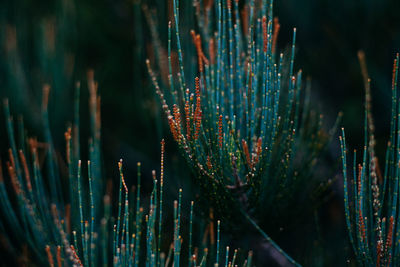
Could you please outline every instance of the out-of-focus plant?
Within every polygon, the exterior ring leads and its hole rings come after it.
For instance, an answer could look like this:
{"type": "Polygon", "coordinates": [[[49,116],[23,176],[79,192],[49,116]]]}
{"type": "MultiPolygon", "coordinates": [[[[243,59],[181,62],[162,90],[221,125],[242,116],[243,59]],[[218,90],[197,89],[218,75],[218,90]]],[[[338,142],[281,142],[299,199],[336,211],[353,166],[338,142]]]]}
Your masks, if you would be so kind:
{"type": "MultiPolygon", "coordinates": [[[[182,51],[182,34],[190,34],[179,29],[185,23],[180,18],[179,0],[173,0],[173,20],[168,23],[168,52],[164,54],[150,13],[148,19],[156,50],[155,57],[163,86],[154,72],[149,60],[147,60],[149,72],[167,118],[170,130],[184,157],[195,174],[205,199],[216,209],[219,215],[235,222],[243,215],[261,231],[256,222],[266,229],[272,225],[280,225],[293,222],[304,214],[308,214],[328,185],[328,180],[315,177],[314,172],[317,167],[318,157],[324,150],[331,139],[336,127],[329,134],[322,129],[322,116],[310,109],[309,91],[303,96],[302,70],[294,71],[296,28],[293,32],[293,42],[289,51],[280,53],[276,44],[280,27],[278,19],[273,17],[273,1],[244,1],[243,5],[236,0],[194,1],[197,30],[190,31],[196,54],[191,56],[190,51],[182,51]],[[194,68],[185,64],[184,57],[195,58],[192,62],[197,68],[193,74],[190,70],[194,68]],[[173,40],[176,45],[176,54],[172,48],[173,40]]],[[[293,263],[295,263],[264,233],[262,234],[293,263]]]]}
{"type": "Polygon", "coordinates": [[[398,97],[398,81],[399,55],[398,53],[393,64],[391,116],[390,136],[387,145],[384,170],[381,171],[375,149],[374,124],[371,109],[370,79],[367,72],[364,53],[359,51],[359,56],[361,64],[365,87],[364,149],[358,159],[356,149],[353,154],[352,179],[348,179],[348,154],[344,129],[340,138],[343,167],[344,189],[344,203],[347,227],[349,238],[357,263],[361,266],[398,266],[400,261],[399,189],[400,161],[400,103],[398,97]]]}
{"type": "Polygon", "coordinates": [[[60,120],[54,122],[57,126],[63,127],[57,123],[63,122],[67,114],[66,108],[64,108],[62,99],[71,98],[70,91],[64,89],[73,87],[76,61],[74,38],[76,34],[76,11],[74,1],[59,1],[52,3],[48,3],[47,7],[43,9],[32,7],[31,3],[15,3],[15,7],[19,12],[13,10],[14,3],[2,4],[2,9],[7,10],[6,14],[0,14],[0,26],[1,30],[0,39],[0,53],[3,59],[0,65],[1,71],[0,76],[3,81],[3,89],[0,97],[8,97],[15,101],[14,108],[26,114],[31,125],[39,128],[40,120],[40,94],[36,94],[44,83],[52,83],[52,91],[55,98],[54,103],[58,112],[52,115],[60,120]],[[54,13],[48,12],[54,8],[54,13]]]}

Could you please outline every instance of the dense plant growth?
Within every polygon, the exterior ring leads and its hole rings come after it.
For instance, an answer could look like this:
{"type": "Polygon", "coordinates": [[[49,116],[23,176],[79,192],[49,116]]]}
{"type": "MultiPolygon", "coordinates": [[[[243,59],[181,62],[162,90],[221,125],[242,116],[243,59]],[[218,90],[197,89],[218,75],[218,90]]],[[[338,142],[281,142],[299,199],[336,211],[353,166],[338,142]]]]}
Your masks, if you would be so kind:
{"type": "Polygon", "coordinates": [[[400,240],[399,215],[398,209],[399,205],[399,164],[400,134],[398,90],[399,53],[393,62],[392,80],[392,98],[390,136],[387,146],[384,168],[381,170],[375,150],[376,143],[374,133],[375,129],[372,115],[371,106],[370,78],[368,76],[363,52],[359,52],[365,87],[365,106],[364,147],[359,157],[354,149],[351,180],[347,179],[348,171],[348,159],[344,129],[340,138],[343,166],[344,188],[344,198],[347,228],[350,242],[356,257],[357,263],[361,265],[372,266],[398,266],[400,254],[399,249],[400,240]]]}

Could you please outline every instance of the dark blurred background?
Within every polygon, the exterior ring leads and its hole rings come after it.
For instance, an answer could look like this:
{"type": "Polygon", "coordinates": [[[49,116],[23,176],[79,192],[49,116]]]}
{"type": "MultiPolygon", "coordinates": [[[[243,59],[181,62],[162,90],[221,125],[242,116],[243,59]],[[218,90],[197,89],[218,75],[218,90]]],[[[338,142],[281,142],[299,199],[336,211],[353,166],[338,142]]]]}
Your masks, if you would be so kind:
{"type": "MultiPolygon", "coordinates": [[[[78,80],[85,84],[87,69],[94,69],[101,97],[104,170],[107,177],[117,177],[116,161],[122,157],[127,164],[127,171],[134,185],[136,161],[142,161],[145,177],[149,177],[152,169],[159,169],[160,141],[165,136],[167,144],[167,185],[172,199],[180,186],[191,192],[190,174],[183,165],[167,130],[145,67],[145,59],[155,54],[142,6],[147,4],[150,13],[154,16],[162,45],[166,46],[166,35],[168,16],[168,1],[146,0],[79,0],[36,1],[25,0],[21,1],[0,1],[0,98],[9,98],[13,114],[22,114],[31,135],[41,136],[40,107],[43,83],[49,83],[52,87],[49,106],[51,125],[56,146],[64,147],[63,135],[68,121],[72,121],[74,84],[78,80]]],[[[297,28],[297,49],[295,65],[296,69],[302,68],[304,74],[312,79],[312,105],[324,114],[327,126],[332,125],[339,111],[344,113],[342,124],[345,128],[350,149],[363,147],[364,87],[357,55],[358,49],[365,52],[368,71],[372,80],[373,114],[375,118],[378,154],[382,159],[388,134],[390,113],[392,63],[396,52],[400,51],[400,1],[364,0],[344,1],[312,0],[308,1],[276,0],[275,5],[275,16],[279,17],[281,27],[278,45],[283,50],[291,40],[293,26],[297,28]]],[[[347,237],[343,227],[344,221],[342,197],[342,184],[339,164],[333,164],[334,173],[325,179],[337,178],[331,195],[316,214],[316,220],[321,237],[317,247],[307,252],[302,263],[313,266],[322,257],[325,266],[344,265],[350,255],[347,237]]],[[[290,251],[300,258],[304,250],[300,249],[302,242],[295,237],[286,239],[290,251]]],[[[195,24],[189,15],[182,15],[182,34],[189,38],[189,30],[195,24]]],[[[82,88],[82,122],[86,123],[88,93],[82,88]]],[[[182,14],[193,14],[191,1],[181,1],[182,14]]],[[[331,158],[338,158],[339,145],[336,137],[330,148],[331,158]]],[[[6,145],[5,128],[1,125],[0,135],[2,148],[6,145]]],[[[149,192],[151,178],[144,188],[149,192]]]]}

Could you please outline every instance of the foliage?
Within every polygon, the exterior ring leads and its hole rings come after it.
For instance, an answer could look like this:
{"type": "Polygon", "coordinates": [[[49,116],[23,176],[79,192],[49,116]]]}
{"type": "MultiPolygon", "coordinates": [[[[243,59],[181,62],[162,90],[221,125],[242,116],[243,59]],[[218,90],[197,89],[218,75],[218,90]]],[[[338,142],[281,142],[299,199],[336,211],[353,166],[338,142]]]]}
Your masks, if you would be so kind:
{"type": "MultiPolygon", "coordinates": [[[[182,190],[179,191],[179,200],[174,202],[173,234],[169,235],[163,219],[164,150],[164,140],[161,144],[161,160],[160,179],[158,183],[155,170],[153,173],[153,188],[149,201],[148,209],[143,207],[144,202],[141,198],[141,164],[137,163],[137,187],[129,192],[124,175],[122,160],[118,162],[120,177],[118,192],[113,198],[112,184],[111,179],[105,188],[102,171],[100,136],[100,100],[97,94],[97,84],[93,79],[93,75],[88,76],[88,85],[90,100],[91,134],[89,140],[89,158],[87,165],[81,163],[79,105],[80,83],[76,86],[75,119],[65,132],[66,158],[60,159],[52,142],[47,109],[50,87],[45,84],[43,91],[42,113],[45,142],[40,142],[35,138],[27,137],[22,119],[18,121],[18,134],[13,133],[15,129],[13,119],[10,115],[8,100],[4,100],[4,107],[8,137],[10,146],[7,163],[8,179],[4,179],[0,163],[0,208],[3,218],[0,222],[1,233],[5,247],[21,264],[89,266],[107,265],[120,266],[168,266],[172,264],[178,267],[180,262],[193,266],[207,266],[215,263],[235,265],[241,258],[236,249],[233,254],[229,252],[229,245],[223,253],[220,235],[220,220],[217,224],[217,241],[216,245],[208,239],[195,246],[193,242],[193,226],[194,201],[191,202],[190,211],[189,233],[183,232],[182,221],[182,190]],[[163,253],[163,243],[172,237],[171,245],[163,253]],[[83,175],[86,168],[88,175],[83,175]]],[[[251,266],[252,251],[244,262],[244,266],[251,266]]],[[[209,236],[214,241],[214,231],[209,236]]]]}
{"type": "MultiPolygon", "coordinates": [[[[319,155],[323,152],[335,131],[336,125],[329,134],[322,129],[322,116],[311,110],[309,97],[302,98],[302,71],[294,71],[296,28],[293,32],[293,38],[290,51],[279,53],[276,43],[280,27],[277,18],[273,18],[273,1],[245,1],[242,7],[238,1],[196,1],[194,7],[198,30],[190,32],[196,52],[195,59],[197,70],[191,72],[192,67],[185,65],[182,47],[186,47],[181,36],[180,25],[185,23],[180,21],[179,1],[175,0],[173,4],[173,20],[168,23],[168,54],[164,55],[153,21],[148,19],[156,52],[155,58],[159,70],[162,84],[169,85],[162,87],[148,60],[148,69],[168,122],[172,136],[178,145],[184,158],[193,171],[206,199],[219,213],[235,225],[243,216],[255,224],[248,213],[267,229],[274,225],[296,222],[295,218],[310,214],[329,183],[314,175],[319,155]],[[172,40],[175,40],[177,53],[172,50],[172,40]],[[187,79],[196,76],[189,79],[195,82],[193,87],[187,79]]],[[[187,50],[185,57],[193,58],[187,50]]]]}
{"type": "Polygon", "coordinates": [[[399,204],[399,174],[400,160],[399,156],[400,140],[400,107],[398,99],[398,88],[397,83],[398,79],[399,53],[395,59],[393,65],[391,123],[390,136],[387,146],[384,171],[381,171],[375,149],[374,124],[371,112],[371,104],[370,81],[366,68],[364,55],[361,51],[359,54],[364,80],[366,94],[365,105],[364,147],[362,154],[361,163],[357,163],[357,153],[355,149],[353,155],[352,180],[347,179],[347,153],[345,134],[343,129],[340,138],[343,166],[344,188],[344,198],[347,227],[350,241],[358,264],[364,266],[398,266],[400,258],[399,245],[400,239],[399,214],[398,210],[399,204]]]}

